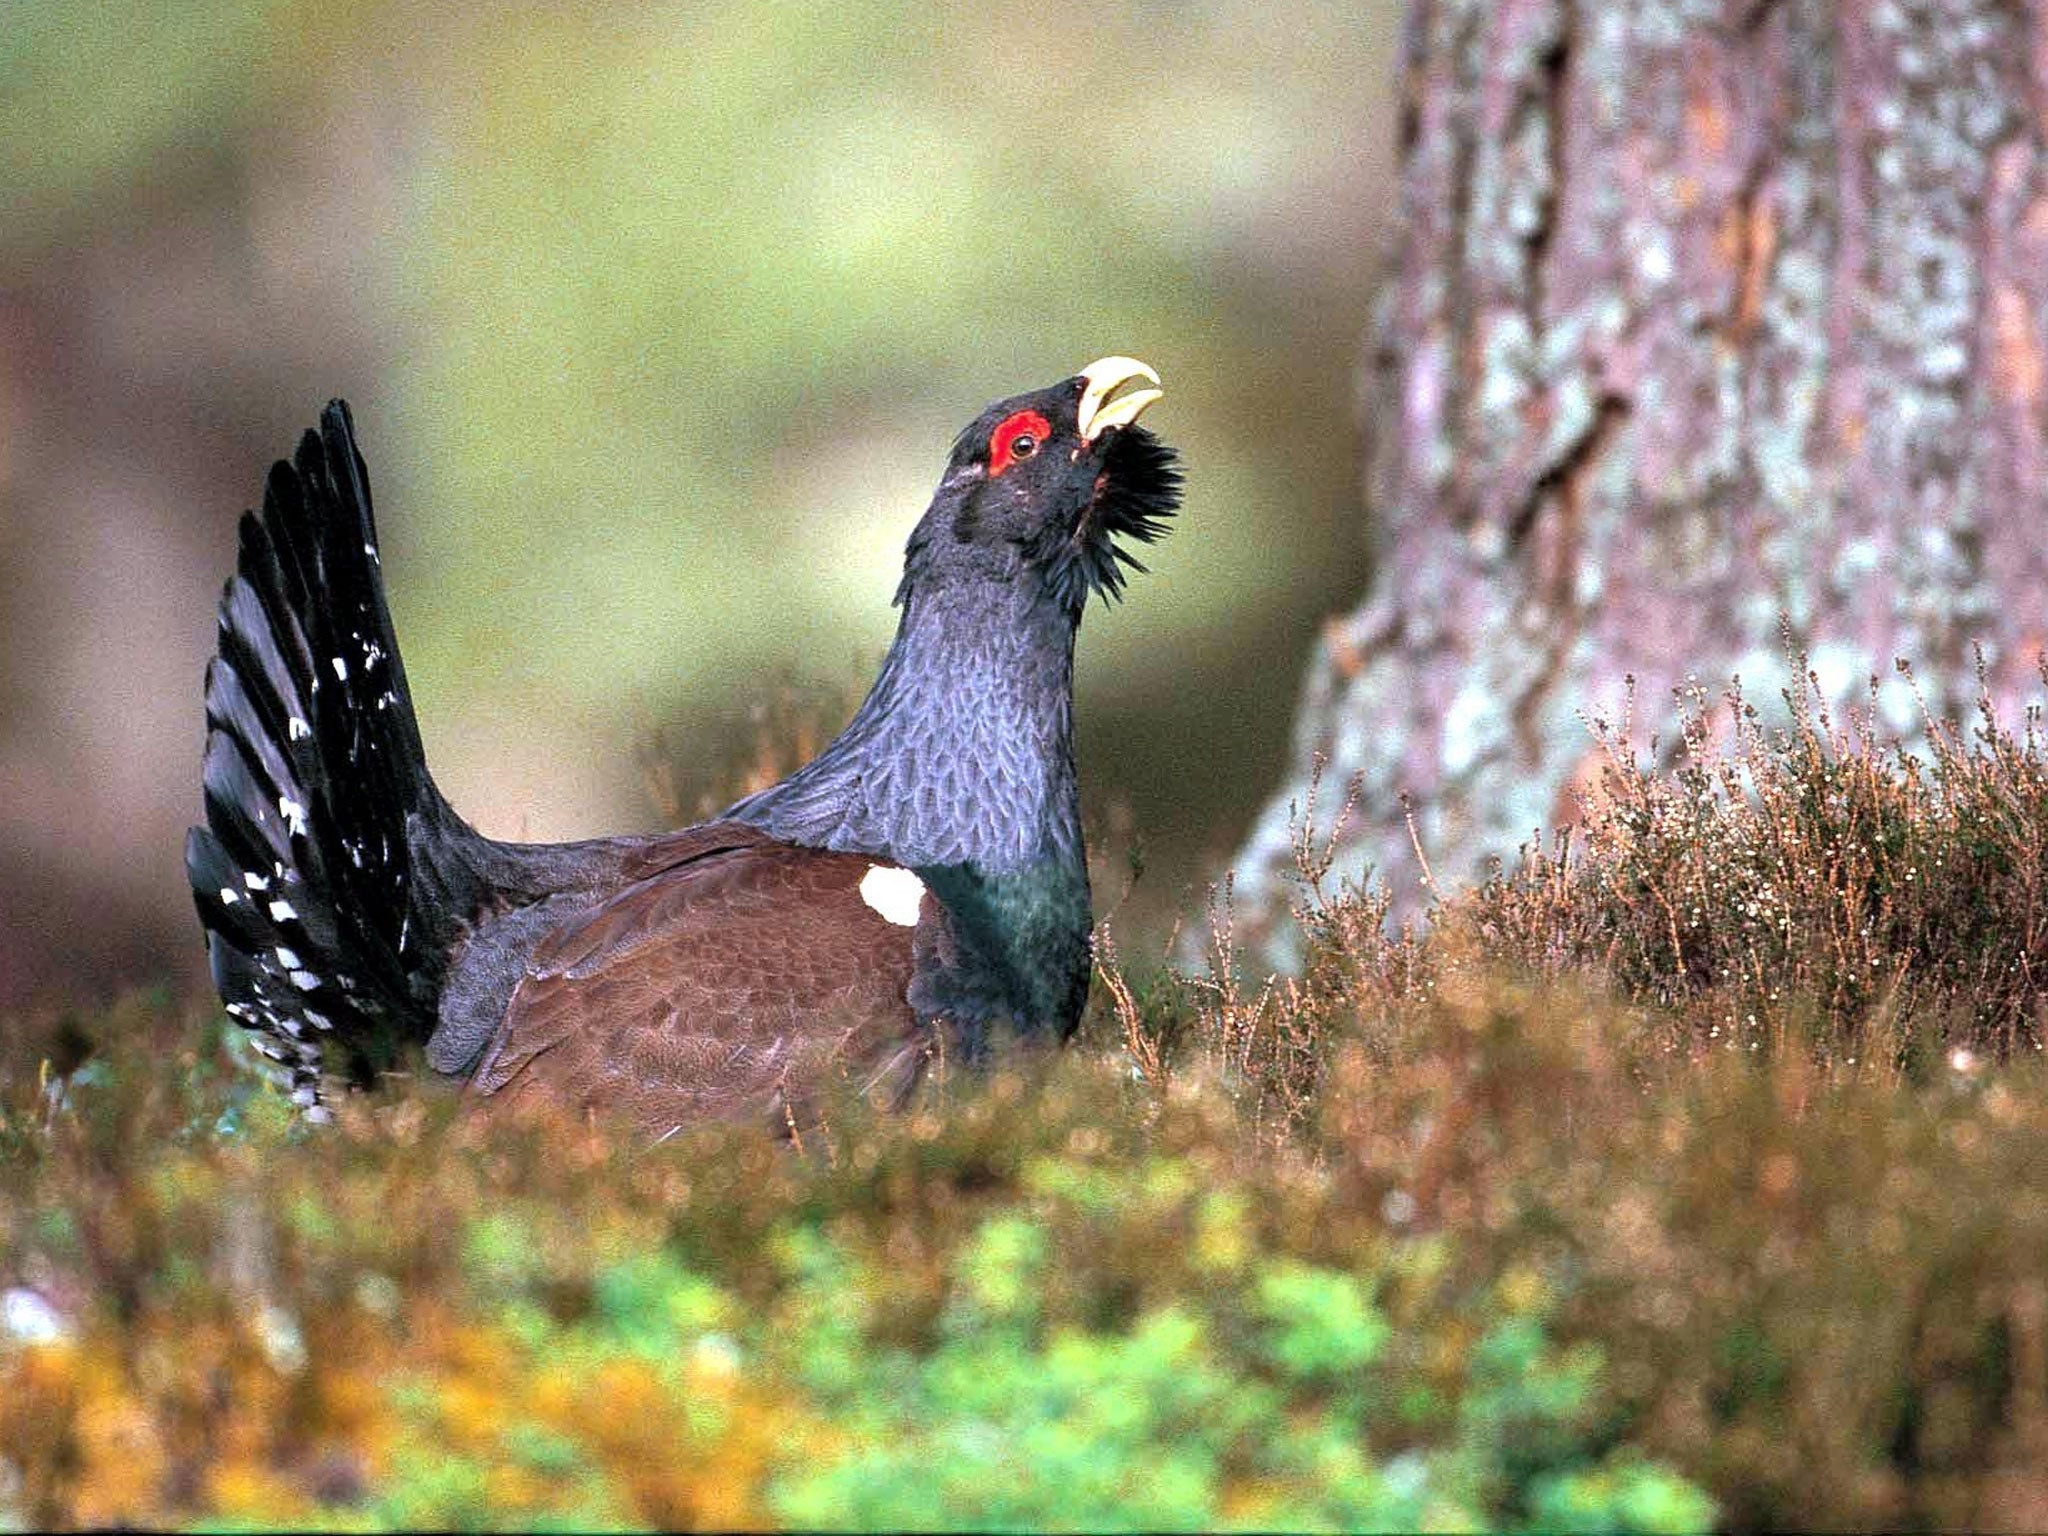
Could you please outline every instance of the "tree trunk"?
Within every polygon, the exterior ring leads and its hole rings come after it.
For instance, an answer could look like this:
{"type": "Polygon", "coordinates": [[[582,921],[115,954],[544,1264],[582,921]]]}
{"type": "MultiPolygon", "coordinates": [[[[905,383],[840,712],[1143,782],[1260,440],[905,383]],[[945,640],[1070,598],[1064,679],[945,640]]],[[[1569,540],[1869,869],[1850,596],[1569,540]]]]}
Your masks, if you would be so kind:
{"type": "Polygon", "coordinates": [[[1937,714],[1966,709],[1978,689],[1971,647],[1983,646],[1996,701],[2027,693],[2048,626],[2048,458],[2043,445],[2048,298],[2048,0],[1613,0],[1414,0],[1407,20],[1400,235],[1369,357],[1367,503],[1383,532],[1377,578],[1361,606],[1330,624],[1310,668],[1291,773],[1240,856],[1236,908],[1284,954],[1290,805],[1304,802],[1313,764],[1325,762],[1320,819],[1354,775],[1363,789],[1341,844],[1339,869],[1371,865],[1411,907],[1422,888],[1400,797],[1413,796],[1419,840],[1439,881],[1460,880],[1571,813],[1591,760],[1590,716],[1618,720],[1626,678],[1634,678],[1634,736],[1674,739],[1673,689],[1739,676],[1753,700],[1788,684],[1786,629],[1833,701],[1865,696],[1876,673],[1883,724],[1910,738],[1919,710],[1891,661],[1904,656],[1937,714]]]}

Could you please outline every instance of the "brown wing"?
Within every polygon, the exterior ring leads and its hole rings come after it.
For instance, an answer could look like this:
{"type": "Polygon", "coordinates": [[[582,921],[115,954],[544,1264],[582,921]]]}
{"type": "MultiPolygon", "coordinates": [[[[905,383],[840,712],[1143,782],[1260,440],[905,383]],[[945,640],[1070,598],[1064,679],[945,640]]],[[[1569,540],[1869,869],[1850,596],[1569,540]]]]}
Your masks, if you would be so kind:
{"type": "MultiPolygon", "coordinates": [[[[701,856],[633,883],[540,943],[470,1086],[507,1104],[542,1095],[569,1106],[628,1116],[657,1136],[701,1117],[778,1111],[830,1075],[845,1074],[860,1086],[907,1093],[923,1062],[925,1034],[907,1002],[915,928],[891,921],[862,897],[861,882],[876,865],[869,859],[762,841],[701,856]]],[[[926,896],[925,921],[935,920],[936,904],[926,896]]]]}

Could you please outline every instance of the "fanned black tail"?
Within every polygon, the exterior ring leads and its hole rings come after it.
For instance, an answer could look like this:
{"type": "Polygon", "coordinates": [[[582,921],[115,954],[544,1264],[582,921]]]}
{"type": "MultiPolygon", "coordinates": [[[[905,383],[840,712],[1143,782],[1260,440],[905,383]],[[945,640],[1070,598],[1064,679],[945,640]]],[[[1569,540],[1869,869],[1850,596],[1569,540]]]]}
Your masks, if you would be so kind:
{"type": "Polygon", "coordinates": [[[257,1034],[257,1048],[287,1067],[294,1101],[316,1112],[324,1073],[366,1081],[406,1043],[429,1036],[451,931],[465,914],[444,910],[474,834],[449,811],[430,779],[382,585],[370,493],[345,402],[334,401],[290,461],[271,469],[261,514],[241,519],[238,569],[219,605],[219,647],[206,675],[205,825],[188,833],[186,862],[217,985],[229,1012],[257,1034]]]}

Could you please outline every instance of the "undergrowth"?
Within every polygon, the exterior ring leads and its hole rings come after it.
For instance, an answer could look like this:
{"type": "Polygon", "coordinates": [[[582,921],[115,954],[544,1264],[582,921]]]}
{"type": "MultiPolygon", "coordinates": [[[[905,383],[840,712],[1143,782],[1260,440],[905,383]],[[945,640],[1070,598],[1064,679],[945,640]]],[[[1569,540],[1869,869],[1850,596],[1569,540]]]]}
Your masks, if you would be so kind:
{"type": "Polygon", "coordinates": [[[1330,833],[1303,815],[1300,908],[1310,959],[1298,978],[1246,976],[1223,892],[1203,973],[1135,965],[1102,933],[1094,1005],[1071,1051],[950,1083],[898,1117],[844,1102],[795,1150],[746,1127],[708,1126],[647,1149],[587,1124],[486,1122],[413,1080],[352,1098],[325,1130],[297,1126],[211,1009],[145,996],[0,1047],[0,1522],[24,1525],[1231,1527],[1616,1529],[2048,1524],[2048,1075],[2039,1053],[2048,774],[2034,727],[1938,728],[1914,757],[1800,699],[1773,729],[1740,697],[1690,707],[1677,767],[1654,770],[1609,736],[1606,782],[1573,829],[1437,906],[1422,929],[1389,924],[1387,893],[1330,880],[1330,833]]]}

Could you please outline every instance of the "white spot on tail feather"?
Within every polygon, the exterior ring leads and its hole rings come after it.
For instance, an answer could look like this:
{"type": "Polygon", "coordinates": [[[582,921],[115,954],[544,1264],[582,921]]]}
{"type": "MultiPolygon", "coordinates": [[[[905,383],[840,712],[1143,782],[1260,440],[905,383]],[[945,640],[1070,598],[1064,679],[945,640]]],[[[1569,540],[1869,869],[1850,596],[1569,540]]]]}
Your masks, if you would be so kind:
{"type": "Polygon", "coordinates": [[[220,897],[223,905],[232,905],[241,899],[240,893],[231,886],[223,886],[220,890],[220,897]]]}
{"type": "Polygon", "coordinates": [[[273,900],[269,905],[269,914],[274,921],[281,921],[295,919],[298,915],[289,902],[282,900],[273,900]]]}
{"type": "Polygon", "coordinates": [[[337,655],[331,659],[333,668],[338,680],[346,682],[349,674],[346,658],[337,655]]]}
{"type": "Polygon", "coordinates": [[[924,883],[910,870],[874,864],[862,878],[859,889],[863,901],[893,925],[916,927],[922,897],[925,891],[924,883]]]}
{"type": "Polygon", "coordinates": [[[297,715],[291,715],[288,720],[288,738],[295,741],[302,739],[310,738],[312,734],[309,723],[297,715]]]}
{"type": "Polygon", "coordinates": [[[294,835],[304,836],[308,827],[307,812],[302,804],[287,796],[280,796],[278,804],[280,813],[285,817],[289,831],[294,835]]]}

